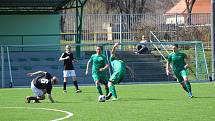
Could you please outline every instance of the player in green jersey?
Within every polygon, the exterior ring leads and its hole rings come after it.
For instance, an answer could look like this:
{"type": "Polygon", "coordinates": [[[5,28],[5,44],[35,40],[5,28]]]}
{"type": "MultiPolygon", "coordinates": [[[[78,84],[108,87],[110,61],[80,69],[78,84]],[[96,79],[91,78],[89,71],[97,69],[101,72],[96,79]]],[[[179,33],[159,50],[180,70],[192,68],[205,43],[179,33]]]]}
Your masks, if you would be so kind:
{"type": "Polygon", "coordinates": [[[101,46],[97,46],[96,49],[96,54],[93,54],[89,60],[87,64],[86,71],[86,76],[88,73],[89,64],[92,63],[92,76],[95,83],[97,89],[100,95],[104,95],[103,94],[100,84],[101,83],[105,85],[106,92],[106,96],[109,92],[108,83],[107,73],[106,75],[107,72],[106,71],[109,66],[107,62],[107,58],[102,54],[102,48],[101,46]]]}
{"type": "Polygon", "coordinates": [[[166,66],[166,72],[168,76],[170,74],[170,70],[169,69],[171,63],[172,65],[172,69],[176,77],[178,82],[180,83],[183,88],[188,94],[191,99],[193,97],[191,87],[190,81],[189,83],[188,79],[188,68],[189,66],[187,62],[188,60],[188,58],[186,54],[179,51],[178,49],[178,45],[176,44],[174,45],[173,46],[173,52],[168,55],[168,60],[166,66]]]}
{"type": "Polygon", "coordinates": [[[124,79],[126,73],[126,69],[127,67],[130,71],[131,72],[132,72],[130,68],[131,67],[126,66],[126,64],[121,60],[117,58],[115,54],[116,48],[117,48],[119,43],[115,43],[115,44],[112,49],[110,58],[110,62],[113,70],[113,72],[109,80],[108,85],[109,89],[109,93],[107,97],[106,95],[106,100],[110,99],[111,96],[113,96],[112,101],[113,101],[117,100],[117,96],[115,86],[113,85],[118,84],[124,79]]]}

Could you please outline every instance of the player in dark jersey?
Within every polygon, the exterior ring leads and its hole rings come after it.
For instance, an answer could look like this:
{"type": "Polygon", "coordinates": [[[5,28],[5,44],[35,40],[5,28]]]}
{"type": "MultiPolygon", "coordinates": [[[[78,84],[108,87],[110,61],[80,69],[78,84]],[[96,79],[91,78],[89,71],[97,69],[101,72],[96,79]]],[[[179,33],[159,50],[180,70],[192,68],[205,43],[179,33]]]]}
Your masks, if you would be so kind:
{"type": "Polygon", "coordinates": [[[63,72],[64,82],[63,91],[64,93],[68,92],[66,90],[66,88],[68,77],[72,77],[73,81],[73,83],[76,89],[76,93],[80,93],[81,91],[78,87],[78,86],[75,70],[73,65],[73,61],[75,61],[75,57],[74,59],[72,52],[71,51],[71,46],[67,45],[66,44],[65,50],[64,54],[63,52],[60,58],[59,57],[59,61],[64,61],[64,68],[63,72]]]}
{"type": "Polygon", "coordinates": [[[49,100],[53,103],[55,102],[52,97],[51,94],[52,88],[52,84],[56,84],[58,81],[57,77],[53,76],[49,73],[44,71],[38,71],[33,73],[29,73],[26,75],[30,76],[37,75],[37,77],[32,80],[31,85],[32,92],[34,93],[34,96],[27,96],[26,99],[26,103],[30,103],[32,99],[33,101],[34,99],[35,103],[39,103],[39,100],[43,100],[45,99],[45,95],[47,92],[49,100]]]}

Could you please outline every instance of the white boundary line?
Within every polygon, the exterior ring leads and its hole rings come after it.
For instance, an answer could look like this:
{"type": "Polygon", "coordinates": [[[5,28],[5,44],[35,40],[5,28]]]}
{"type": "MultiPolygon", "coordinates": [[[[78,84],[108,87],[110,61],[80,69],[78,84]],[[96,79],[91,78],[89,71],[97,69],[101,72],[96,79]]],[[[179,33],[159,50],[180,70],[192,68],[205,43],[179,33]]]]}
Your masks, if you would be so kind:
{"type": "Polygon", "coordinates": [[[61,118],[50,120],[51,121],[58,121],[63,120],[69,118],[74,115],[73,113],[66,111],[56,109],[44,108],[39,108],[25,107],[0,107],[0,108],[7,109],[15,109],[13,108],[22,109],[31,109],[44,110],[53,111],[58,112],[62,112],[67,114],[67,116],[61,118]]]}

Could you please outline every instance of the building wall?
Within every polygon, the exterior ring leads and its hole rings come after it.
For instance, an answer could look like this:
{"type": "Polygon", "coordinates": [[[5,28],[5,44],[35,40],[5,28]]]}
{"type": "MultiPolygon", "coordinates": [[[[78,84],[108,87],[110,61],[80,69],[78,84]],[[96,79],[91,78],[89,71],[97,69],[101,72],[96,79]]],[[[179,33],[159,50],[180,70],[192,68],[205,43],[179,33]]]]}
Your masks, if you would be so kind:
{"type": "Polygon", "coordinates": [[[59,37],[60,29],[60,19],[59,15],[55,14],[57,15],[0,15],[0,45],[6,45],[10,44],[17,45],[21,45],[50,44],[59,44],[60,42],[60,35],[59,37]]]}
{"type": "MultiPolygon", "coordinates": [[[[198,14],[207,13],[211,13],[211,6],[212,8],[211,4],[211,0],[196,0],[196,1],[193,6],[192,11],[192,13],[200,13],[198,14]]],[[[178,2],[178,3],[165,13],[166,14],[172,14],[179,13],[177,14],[187,13],[186,9],[186,5],[185,0],[182,0],[178,2]]]]}

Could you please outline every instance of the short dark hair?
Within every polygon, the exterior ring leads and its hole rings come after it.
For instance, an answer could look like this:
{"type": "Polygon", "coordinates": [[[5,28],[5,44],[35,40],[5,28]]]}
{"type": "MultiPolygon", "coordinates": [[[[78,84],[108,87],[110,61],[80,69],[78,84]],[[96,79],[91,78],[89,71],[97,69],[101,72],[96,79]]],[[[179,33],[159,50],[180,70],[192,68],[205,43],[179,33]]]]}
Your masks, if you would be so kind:
{"type": "Polygon", "coordinates": [[[101,48],[101,50],[103,50],[103,46],[99,45],[95,46],[101,48]]]}

